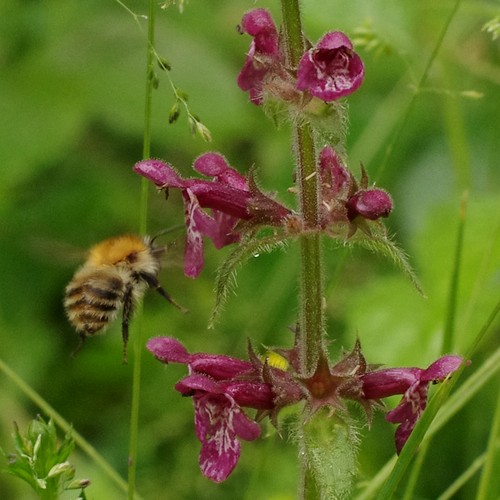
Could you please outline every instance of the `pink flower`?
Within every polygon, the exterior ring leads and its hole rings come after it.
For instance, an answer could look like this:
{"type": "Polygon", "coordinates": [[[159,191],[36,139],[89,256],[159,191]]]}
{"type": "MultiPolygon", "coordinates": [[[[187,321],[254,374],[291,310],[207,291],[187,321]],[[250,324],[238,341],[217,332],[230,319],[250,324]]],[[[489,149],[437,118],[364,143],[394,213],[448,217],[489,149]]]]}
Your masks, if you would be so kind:
{"type": "Polygon", "coordinates": [[[241,26],[242,32],[247,33],[253,37],[246,59],[245,63],[238,77],[237,82],[241,89],[249,92],[251,102],[258,105],[262,103],[262,90],[264,82],[269,73],[273,71],[279,63],[280,59],[280,54],[277,30],[270,14],[267,10],[260,8],[246,13],[243,18],[241,26]]]}
{"type": "Polygon", "coordinates": [[[175,362],[187,365],[190,374],[176,384],[175,389],[183,395],[192,397],[195,411],[195,432],[202,445],[199,458],[200,469],[205,476],[215,482],[225,481],[239,461],[241,439],[249,441],[255,440],[260,434],[260,426],[246,415],[241,408],[253,408],[264,412],[272,410],[275,406],[275,394],[270,383],[263,381],[263,368],[253,363],[228,356],[202,353],[190,354],[180,342],[170,337],[158,337],[148,340],[147,347],[157,359],[165,363],[175,362]]]}
{"type": "Polygon", "coordinates": [[[400,424],[395,435],[397,453],[399,453],[409,437],[416,423],[427,405],[428,388],[430,383],[442,382],[446,377],[456,371],[462,362],[462,357],[454,355],[439,358],[426,369],[414,368],[393,368],[377,370],[366,373],[362,376],[364,398],[369,399],[378,399],[398,394],[404,395],[399,404],[385,416],[387,421],[400,424]]]}
{"type": "Polygon", "coordinates": [[[184,201],[186,230],[185,264],[184,271],[187,277],[197,277],[204,266],[202,236],[210,238],[218,249],[239,241],[241,232],[236,227],[240,221],[246,221],[248,226],[263,225],[279,225],[291,212],[285,207],[263,194],[256,186],[252,179],[248,179],[229,166],[223,156],[217,153],[205,153],[196,159],[193,166],[195,170],[211,178],[210,180],[193,178],[182,179],[172,166],[160,160],[151,159],[138,162],[134,167],[134,171],[147,178],[163,189],[176,188],[181,189],[184,201]],[[211,209],[211,213],[203,209],[211,209]]]}
{"type": "Polygon", "coordinates": [[[361,85],[364,75],[364,67],[360,58],[353,50],[351,42],[347,36],[340,32],[329,32],[321,39],[316,46],[307,51],[300,60],[297,77],[297,89],[308,91],[311,95],[327,102],[335,100],[352,93],[361,85]]]}

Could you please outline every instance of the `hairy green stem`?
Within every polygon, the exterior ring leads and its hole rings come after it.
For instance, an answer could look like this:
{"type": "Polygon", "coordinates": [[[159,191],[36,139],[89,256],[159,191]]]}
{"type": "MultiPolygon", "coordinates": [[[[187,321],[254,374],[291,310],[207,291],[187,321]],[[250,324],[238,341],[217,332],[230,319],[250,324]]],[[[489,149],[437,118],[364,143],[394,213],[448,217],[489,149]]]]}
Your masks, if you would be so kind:
{"type": "MultiPolygon", "coordinates": [[[[301,313],[300,328],[300,338],[302,369],[305,373],[309,373],[316,368],[321,346],[323,330],[323,311],[322,304],[323,290],[320,236],[316,233],[309,235],[303,235],[300,241],[301,253],[300,293],[300,309],[301,313]]],[[[300,208],[306,227],[318,227],[318,180],[312,131],[308,125],[297,126],[296,132],[296,143],[298,162],[298,185],[300,208]]]]}
{"type": "MultiPolygon", "coordinates": [[[[301,351],[301,369],[303,373],[310,373],[315,370],[321,351],[324,321],[322,304],[323,292],[321,248],[320,237],[317,233],[301,236],[300,242],[301,254],[300,285],[300,323],[298,344],[301,351]]],[[[319,185],[313,132],[308,123],[296,123],[294,132],[294,136],[297,159],[297,184],[300,210],[305,226],[311,228],[317,227],[319,218],[319,185]]],[[[296,68],[305,48],[298,0],[281,0],[287,63],[292,68],[296,68]]],[[[316,480],[309,467],[304,450],[307,437],[304,433],[300,445],[301,451],[299,455],[301,461],[300,468],[302,476],[300,482],[300,498],[314,499],[317,493],[316,480]]],[[[302,422],[302,429],[307,433],[305,422],[302,422]]]]}
{"type": "MultiPolygon", "coordinates": [[[[128,470],[128,499],[133,500],[135,495],[138,447],[139,413],[140,405],[140,394],[142,359],[143,344],[140,323],[140,315],[137,316],[138,321],[134,339],[134,346],[132,392],[129,445],[128,470]]],[[[150,157],[151,132],[151,109],[154,75],[154,42],[155,12],[156,2],[149,0],[147,52],[144,126],[143,145],[143,159],[150,157]]],[[[139,232],[143,237],[147,231],[147,214],[149,185],[146,179],[142,177],[141,186],[139,232]]]]}
{"type": "MultiPolygon", "coordinates": [[[[323,330],[323,320],[322,297],[323,297],[320,238],[317,234],[309,234],[301,237],[301,266],[300,289],[301,297],[300,340],[299,344],[302,351],[302,368],[305,373],[315,369],[320,350],[323,330]]],[[[299,123],[295,125],[294,135],[297,160],[297,182],[300,210],[306,227],[315,228],[318,224],[319,182],[317,172],[315,148],[312,128],[306,123],[299,123]]],[[[293,68],[297,66],[304,49],[299,6],[297,0],[282,0],[283,23],[285,35],[288,64],[293,68]]]]}

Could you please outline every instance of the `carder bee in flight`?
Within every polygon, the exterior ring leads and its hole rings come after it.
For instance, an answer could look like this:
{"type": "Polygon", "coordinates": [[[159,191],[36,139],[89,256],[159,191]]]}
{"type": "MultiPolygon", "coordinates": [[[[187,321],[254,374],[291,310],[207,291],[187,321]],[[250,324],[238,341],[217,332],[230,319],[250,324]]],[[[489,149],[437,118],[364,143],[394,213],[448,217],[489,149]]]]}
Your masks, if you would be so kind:
{"type": "Polygon", "coordinates": [[[156,289],[165,299],[184,312],[184,308],[178,305],[161,286],[158,280],[160,265],[160,258],[166,249],[153,245],[153,240],[147,237],[143,238],[130,234],[126,234],[105,240],[97,244],[90,249],[87,260],[75,274],[65,290],[64,305],[69,322],[73,325],[80,336],[82,346],[86,338],[106,328],[116,317],[121,306],[123,306],[122,323],[122,332],[124,347],[124,361],[126,364],[126,355],[129,332],[129,324],[135,304],[140,300],[147,288],[156,289]]]}

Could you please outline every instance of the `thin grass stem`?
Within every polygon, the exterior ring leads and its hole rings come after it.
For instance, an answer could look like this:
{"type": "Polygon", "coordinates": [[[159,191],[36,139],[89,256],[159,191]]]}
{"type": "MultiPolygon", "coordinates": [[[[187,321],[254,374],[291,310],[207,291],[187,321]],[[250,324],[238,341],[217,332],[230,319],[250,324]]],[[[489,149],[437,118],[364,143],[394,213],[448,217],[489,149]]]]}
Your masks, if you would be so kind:
{"type": "Polygon", "coordinates": [[[432,66],[443,43],[445,37],[453,20],[459,9],[462,0],[457,0],[451,10],[449,15],[444,24],[440,34],[432,52],[426,64],[421,77],[416,86],[410,100],[402,117],[397,125],[396,131],[393,136],[391,141],[387,146],[385,154],[375,177],[375,180],[379,181],[388,163],[394,149],[402,134],[402,132],[405,128],[416,101],[417,96],[419,95],[429,75],[432,66]]]}
{"type": "MultiPolygon", "coordinates": [[[[137,313],[136,329],[135,333],[132,382],[132,395],[130,425],[128,466],[128,499],[132,500],[135,498],[138,449],[139,417],[143,343],[141,323],[142,310],[139,306],[137,313]]],[[[146,60],[146,82],[144,116],[143,151],[142,155],[144,159],[150,157],[152,97],[154,80],[154,46],[155,14],[156,2],[149,0],[147,51],[146,60]]],[[[141,184],[139,226],[139,232],[143,237],[147,232],[148,201],[149,189],[148,181],[142,177],[141,184]]]]}

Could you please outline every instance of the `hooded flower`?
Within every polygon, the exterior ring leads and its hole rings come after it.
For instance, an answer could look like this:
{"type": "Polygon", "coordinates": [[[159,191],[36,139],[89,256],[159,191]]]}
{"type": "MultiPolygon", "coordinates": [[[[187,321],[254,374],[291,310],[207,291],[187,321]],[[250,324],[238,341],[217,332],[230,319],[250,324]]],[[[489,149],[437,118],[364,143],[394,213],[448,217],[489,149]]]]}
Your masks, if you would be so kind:
{"type": "Polygon", "coordinates": [[[364,77],[364,66],[360,58],[353,50],[352,43],[346,35],[340,32],[330,32],[323,36],[316,46],[308,50],[302,57],[299,64],[297,78],[297,89],[307,91],[312,95],[324,101],[329,102],[351,94],[361,85],[364,77]]]}
{"type": "Polygon", "coordinates": [[[249,226],[262,225],[279,225],[291,212],[285,207],[263,194],[257,187],[251,178],[246,178],[228,165],[224,157],[217,153],[205,153],[196,159],[193,166],[195,170],[211,178],[210,180],[196,178],[182,179],[172,166],[160,160],[151,159],[138,162],[134,167],[134,171],[146,177],[162,189],[177,188],[181,190],[184,199],[186,230],[185,265],[184,270],[186,276],[197,277],[204,266],[202,237],[207,235],[218,249],[240,240],[240,232],[235,228],[240,221],[245,221],[249,226]],[[212,209],[210,214],[202,209],[212,209]]]}
{"type": "Polygon", "coordinates": [[[391,368],[372,371],[363,375],[362,380],[364,398],[374,400],[398,394],[404,395],[399,404],[385,416],[387,421],[400,424],[395,435],[397,453],[399,453],[409,437],[416,423],[427,405],[428,388],[430,383],[442,382],[447,377],[458,369],[463,360],[460,356],[451,355],[439,358],[426,369],[414,368],[391,368]]]}
{"type": "Polygon", "coordinates": [[[269,12],[265,9],[259,8],[248,12],[243,16],[241,27],[241,31],[250,35],[253,37],[246,59],[245,63],[237,79],[238,85],[242,90],[249,92],[251,102],[258,105],[262,103],[262,90],[264,82],[268,75],[279,66],[280,54],[276,27],[269,12]]]}
{"type": "MultiPolygon", "coordinates": [[[[174,362],[188,365],[189,374],[175,385],[175,389],[184,396],[192,396],[195,412],[195,432],[202,445],[199,458],[200,468],[205,476],[215,482],[224,481],[230,474],[238,462],[240,451],[240,439],[251,441],[260,436],[260,426],[243,412],[242,408],[253,408],[265,414],[275,408],[275,399],[284,395],[275,393],[273,385],[265,380],[271,378],[264,374],[265,365],[257,363],[257,358],[252,354],[252,362],[238,359],[229,356],[200,353],[190,354],[180,342],[170,337],[157,337],[149,340],[147,347],[157,359],[165,363],[174,362]]],[[[283,390],[284,385],[280,382],[279,389],[283,390]]]]}

